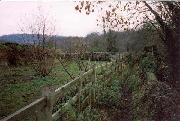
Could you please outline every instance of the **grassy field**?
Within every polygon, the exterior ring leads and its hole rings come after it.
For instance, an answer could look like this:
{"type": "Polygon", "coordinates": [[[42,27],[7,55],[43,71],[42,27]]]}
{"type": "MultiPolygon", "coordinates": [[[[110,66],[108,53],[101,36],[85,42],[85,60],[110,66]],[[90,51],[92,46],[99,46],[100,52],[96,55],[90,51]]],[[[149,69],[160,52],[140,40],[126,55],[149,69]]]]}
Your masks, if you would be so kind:
{"type": "MultiPolygon", "coordinates": [[[[32,68],[28,66],[11,67],[3,68],[0,69],[0,117],[4,117],[13,112],[30,103],[36,99],[41,96],[41,90],[45,87],[49,87],[53,89],[65,84],[66,83],[71,80],[69,76],[64,70],[61,64],[57,63],[56,63],[52,71],[49,76],[43,77],[38,76],[32,68]]],[[[75,62],[67,62],[67,68],[72,75],[75,76],[79,74],[79,70],[78,67],[75,62]]]]}

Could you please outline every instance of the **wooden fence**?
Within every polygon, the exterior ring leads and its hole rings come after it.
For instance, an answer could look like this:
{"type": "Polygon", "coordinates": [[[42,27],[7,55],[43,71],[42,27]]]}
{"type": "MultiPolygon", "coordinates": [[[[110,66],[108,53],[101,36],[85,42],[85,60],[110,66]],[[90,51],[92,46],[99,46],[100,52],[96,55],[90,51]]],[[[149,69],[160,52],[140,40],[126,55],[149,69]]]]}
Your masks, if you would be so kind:
{"type": "MultiPolygon", "coordinates": [[[[0,121],[55,121],[59,120],[63,117],[62,113],[64,108],[70,106],[68,105],[78,104],[77,107],[80,110],[90,105],[95,102],[96,102],[96,95],[98,92],[92,88],[97,82],[102,81],[110,80],[111,78],[111,74],[115,71],[121,71],[123,68],[123,62],[121,62],[122,57],[120,54],[119,57],[118,61],[114,61],[103,64],[97,66],[93,65],[93,67],[88,71],[84,73],[83,73],[73,80],[51,92],[48,88],[43,91],[42,95],[43,96],[30,104],[24,107],[12,114],[5,118],[1,120],[0,121]],[[83,101],[81,98],[82,94],[84,96],[83,101]],[[68,97],[65,95],[70,95],[70,98],[66,98],[68,97]],[[106,78],[103,77],[108,77],[106,78]]],[[[154,74],[152,73],[147,73],[147,79],[150,80],[157,80],[154,74]]]]}
{"type": "Polygon", "coordinates": [[[66,84],[58,88],[54,91],[50,91],[48,88],[43,91],[42,97],[12,114],[5,118],[0,121],[55,121],[61,118],[61,112],[63,108],[71,104],[73,104],[78,102],[82,105],[79,105],[79,108],[82,108],[88,105],[91,105],[95,99],[95,93],[92,92],[94,91],[90,89],[96,81],[102,79],[103,75],[111,73],[115,64],[114,60],[113,62],[110,62],[96,66],[95,65],[88,71],[82,74],[73,80],[66,84]],[[63,104],[60,108],[57,108],[60,103],[61,103],[62,99],[69,91],[72,98],[65,100],[64,106],[63,104]],[[84,99],[83,101],[82,99],[80,103],[80,95],[81,96],[84,95],[84,99]],[[90,90],[88,94],[84,93],[88,90],[90,90]],[[108,68],[108,71],[103,71],[108,68]]]}
{"type": "Polygon", "coordinates": [[[63,59],[77,59],[86,60],[90,60],[88,59],[95,61],[109,61],[111,57],[112,53],[113,55],[117,53],[107,52],[87,52],[83,53],[60,53],[57,55],[63,59]]]}

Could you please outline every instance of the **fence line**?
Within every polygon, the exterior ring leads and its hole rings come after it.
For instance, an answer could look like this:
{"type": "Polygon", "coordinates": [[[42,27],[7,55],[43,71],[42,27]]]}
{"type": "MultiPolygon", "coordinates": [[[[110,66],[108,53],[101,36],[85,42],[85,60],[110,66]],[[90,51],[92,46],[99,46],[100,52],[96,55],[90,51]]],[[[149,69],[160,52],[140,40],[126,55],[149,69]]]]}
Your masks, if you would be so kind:
{"type": "MultiPolygon", "coordinates": [[[[86,72],[82,74],[66,84],[56,89],[56,90],[52,92],[48,89],[45,89],[41,98],[40,98],[28,105],[24,107],[12,114],[5,118],[1,120],[0,121],[21,121],[25,119],[30,115],[28,114],[33,114],[36,118],[31,120],[34,121],[52,121],[57,120],[61,118],[61,114],[60,114],[63,108],[68,106],[69,105],[74,104],[79,101],[79,110],[83,109],[87,104],[91,105],[92,103],[96,101],[96,90],[91,88],[91,86],[93,86],[97,80],[98,79],[103,80],[107,73],[108,77],[103,81],[106,81],[110,79],[109,77],[110,73],[114,73],[112,72],[116,70],[118,71],[122,69],[123,68],[122,64],[123,62],[121,61],[117,62],[116,59],[112,59],[111,62],[110,62],[96,66],[95,67],[95,63],[92,68],[86,72]],[[65,93],[69,92],[70,88],[74,86],[74,85],[78,85],[78,92],[70,99],[60,108],[53,112],[53,107],[60,98],[63,98],[65,93]],[[84,101],[83,99],[81,103],[80,97],[88,90],[90,90],[88,94],[86,95],[84,101]],[[102,71],[105,75],[99,75],[97,74],[98,70],[99,68],[100,74],[102,71]],[[107,69],[109,70],[104,70],[107,69]]],[[[119,60],[120,60],[125,56],[120,54],[116,56],[118,56],[119,60]]]]}
{"type": "MultiPolygon", "coordinates": [[[[113,63],[114,62],[110,62],[105,64],[102,65],[102,64],[96,67],[94,65],[93,68],[79,76],[73,80],[62,86],[58,88],[53,92],[50,92],[50,90],[46,89],[43,91],[43,97],[40,98],[28,105],[24,107],[12,114],[8,116],[1,120],[0,121],[21,121],[22,119],[26,119],[29,115],[29,113],[34,114],[36,118],[35,117],[35,121],[51,121],[56,120],[58,119],[60,115],[61,109],[59,109],[54,113],[52,115],[53,106],[58,99],[62,97],[65,92],[67,92],[70,87],[76,84],[85,82],[86,79],[82,79],[90,76],[92,77],[88,84],[93,83],[95,80],[96,82],[96,70],[98,69],[102,70],[102,68],[106,67],[106,68],[110,67],[113,63]]],[[[82,85],[80,85],[81,89],[78,93],[63,106],[64,107],[70,104],[71,103],[75,103],[78,99],[78,98],[84,91],[89,89],[87,85],[83,88],[82,89],[82,85]]],[[[91,98],[91,95],[88,95],[86,99],[91,98]]],[[[84,103],[86,103],[85,101],[84,103]]]]}
{"type": "Polygon", "coordinates": [[[38,106],[38,108],[46,106],[46,97],[42,97],[40,98],[28,105],[24,107],[12,114],[7,117],[6,117],[0,121],[15,121],[20,118],[24,118],[28,112],[35,110],[36,113],[37,108],[38,106]]]}

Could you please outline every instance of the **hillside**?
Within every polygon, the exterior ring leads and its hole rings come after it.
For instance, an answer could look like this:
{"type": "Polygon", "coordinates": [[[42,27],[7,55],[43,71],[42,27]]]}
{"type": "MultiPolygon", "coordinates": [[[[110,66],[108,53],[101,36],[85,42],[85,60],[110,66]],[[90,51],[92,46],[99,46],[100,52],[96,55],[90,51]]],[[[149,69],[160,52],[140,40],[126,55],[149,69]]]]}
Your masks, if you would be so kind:
{"type": "MultiPolygon", "coordinates": [[[[33,41],[37,41],[38,40],[37,35],[33,34],[28,34],[24,33],[26,34],[12,34],[4,35],[0,36],[0,41],[5,42],[9,42],[24,43],[33,43],[33,41]]],[[[56,35],[53,36],[55,39],[62,40],[66,37],[62,36],[57,36],[59,35],[55,36],[56,35]]]]}

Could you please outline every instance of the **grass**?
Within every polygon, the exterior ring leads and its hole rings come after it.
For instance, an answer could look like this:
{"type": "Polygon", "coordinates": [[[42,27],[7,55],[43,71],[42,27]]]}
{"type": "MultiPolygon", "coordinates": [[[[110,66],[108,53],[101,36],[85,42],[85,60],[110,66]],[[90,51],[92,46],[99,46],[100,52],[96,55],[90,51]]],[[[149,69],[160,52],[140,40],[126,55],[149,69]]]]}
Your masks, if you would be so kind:
{"type": "MultiPolygon", "coordinates": [[[[71,80],[68,74],[63,70],[62,66],[58,63],[54,66],[54,67],[52,71],[49,76],[43,77],[41,77],[37,75],[36,74],[31,67],[27,66],[11,67],[7,68],[3,68],[1,69],[0,78],[1,82],[0,89],[0,117],[2,117],[6,116],[11,113],[32,102],[36,99],[41,96],[41,90],[45,87],[49,87],[54,89],[66,83],[71,80]]],[[[67,67],[70,72],[73,76],[76,76],[79,72],[78,73],[78,68],[75,62],[68,62],[68,66],[67,67]]]]}
{"type": "MultiPolygon", "coordinates": [[[[72,80],[69,75],[65,72],[61,64],[57,61],[53,68],[51,73],[47,76],[45,77],[41,77],[29,66],[8,67],[4,68],[0,68],[0,116],[1,118],[6,116],[12,113],[37,99],[41,96],[43,87],[48,87],[52,89],[52,90],[57,88],[65,84],[71,80],[72,80]]],[[[79,74],[79,69],[76,62],[72,61],[66,61],[65,64],[67,69],[72,76],[75,77],[79,74]]],[[[97,62],[99,63],[91,62],[89,63],[93,64],[101,64],[104,62],[97,62]]],[[[88,62],[84,62],[87,63],[88,63],[88,62]]]]}
{"type": "MultiPolygon", "coordinates": [[[[90,90],[95,90],[96,94],[96,102],[92,106],[88,107],[81,111],[76,109],[78,105],[71,105],[65,110],[65,114],[68,114],[64,118],[69,121],[75,121],[73,120],[81,121],[86,120],[90,121],[109,120],[144,120],[148,120],[155,116],[156,111],[162,108],[157,108],[160,104],[158,100],[154,104],[154,95],[156,94],[159,100],[160,99],[162,91],[158,91],[161,85],[159,87],[158,83],[152,84],[152,80],[149,81],[141,74],[144,70],[144,75],[147,70],[149,71],[149,64],[150,62],[142,61],[142,67],[141,63],[132,65],[131,63],[125,64],[124,68],[118,72],[119,71],[112,70],[112,73],[108,74],[107,71],[109,68],[101,73],[101,69],[96,71],[97,75],[105,75],[104,78],[96,81],[93,86],[91,86],[90,90]],[[151,106],[155,104],[155,108],[150,110],[151,106]]],[[[4,79],[2,82],[0,96],[1,97],[0,104],[1,109],[0,111],[0,115],[4,116],[15,111],[28,104],[39,97],[41,94],[41,90],[45,87],[49,87],[54,89],[66,83],[71,80],[68,74],[65,72],[60,64],[56,64],[53,69],[50,75],[42,78],[36,75],[30,67],[24,67],[10,68],[12,69],[7,68],[3,70],[0,76],[6,79],[6,83],[4,79]]],[[[69,71],[74,77],[79,74],[78,67],[75,62],[66,62],[67,67],[69,71]]],[[[104,62],[98,62],[97,65],[104,62]]],[[[95,64],[92,61],[91,64],[95,64]]],[[[161,88],[164,89],[164,86],[161,88]]]]}

